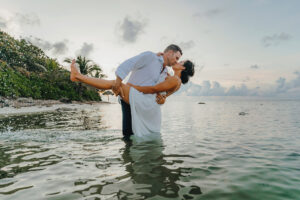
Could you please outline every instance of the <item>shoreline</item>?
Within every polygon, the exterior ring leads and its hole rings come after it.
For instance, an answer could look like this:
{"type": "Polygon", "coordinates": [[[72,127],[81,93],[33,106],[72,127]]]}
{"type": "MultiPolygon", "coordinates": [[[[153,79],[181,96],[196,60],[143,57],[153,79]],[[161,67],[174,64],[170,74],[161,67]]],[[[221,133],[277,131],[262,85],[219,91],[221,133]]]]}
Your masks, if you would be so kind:
{"type": "Polygon", "coordinates": [[[56,111],[66,110],[64,111],[77,110],[76,105],[78,108],[78,105],[86,107],[86,106],[90,106],[98,104],[111,104],[116,102],[98,101],[78,101],[64,102],[64,100],[44,100],[28,98],[9,99],[1,97],[0,98],[0,116],[5,117],[5,116],[22,114],[34,113],[43,112],[48,112],[58,110],[56,111]]]}

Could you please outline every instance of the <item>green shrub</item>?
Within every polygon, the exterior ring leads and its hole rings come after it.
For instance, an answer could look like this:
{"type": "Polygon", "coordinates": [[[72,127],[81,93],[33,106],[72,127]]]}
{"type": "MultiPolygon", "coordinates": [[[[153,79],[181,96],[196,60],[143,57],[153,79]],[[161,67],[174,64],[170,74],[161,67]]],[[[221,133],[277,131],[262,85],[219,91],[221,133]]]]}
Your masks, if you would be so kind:
{"type": "Polygon", "coordinates": [[[17,40],[0,30],[0,95],[6,97],[12,98],[23,97],[31,97],[35,99],[53,99],[57,100],[63,98],[67,98],[71,100],[87,100],[102,101],[95,89],[91,89],[86,87],[82,87],[82,85],[74,83],[69,80],[70,72],[62,68],[58,62],[54,59],[49,58],[41,49],[22,39],[21,40],[17,40]]]}

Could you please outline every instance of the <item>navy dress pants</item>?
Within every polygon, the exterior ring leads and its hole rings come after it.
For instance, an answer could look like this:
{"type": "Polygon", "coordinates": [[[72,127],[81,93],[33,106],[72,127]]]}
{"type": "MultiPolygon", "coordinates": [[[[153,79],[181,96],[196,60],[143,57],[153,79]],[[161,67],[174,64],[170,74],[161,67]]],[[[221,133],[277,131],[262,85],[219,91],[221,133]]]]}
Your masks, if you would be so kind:
{"type": "Polygon", "coordinates": [[[133,136],[132,125],[131,112],[130,105],[123,101],[123,100],[119,100],[121,101],[122,113],[122,129],[123,137],[126,141],[127,140],[129,139],[132,134],[133,136]]]}

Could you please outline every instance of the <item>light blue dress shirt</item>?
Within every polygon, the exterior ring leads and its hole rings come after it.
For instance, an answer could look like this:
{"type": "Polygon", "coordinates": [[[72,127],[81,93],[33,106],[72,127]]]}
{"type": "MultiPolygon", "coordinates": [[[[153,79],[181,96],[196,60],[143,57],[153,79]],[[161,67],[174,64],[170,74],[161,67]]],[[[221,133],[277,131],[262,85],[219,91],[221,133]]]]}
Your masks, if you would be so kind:
{"type": "Polygon", "coordinates": [[[151,86],[155,85],[160,82],[161,82],[166,78],[167,74],[167,70],[166,66],[163,70],[163,63],[164,61],[162,56],[157,56],[155,53],[148,51],[142,53],[123,62],[117,69],[115,73],[118,76],[123,80],[127,77],[130,72],[131,72],[128,82],[129,83],[140,86],[151,86]]]}

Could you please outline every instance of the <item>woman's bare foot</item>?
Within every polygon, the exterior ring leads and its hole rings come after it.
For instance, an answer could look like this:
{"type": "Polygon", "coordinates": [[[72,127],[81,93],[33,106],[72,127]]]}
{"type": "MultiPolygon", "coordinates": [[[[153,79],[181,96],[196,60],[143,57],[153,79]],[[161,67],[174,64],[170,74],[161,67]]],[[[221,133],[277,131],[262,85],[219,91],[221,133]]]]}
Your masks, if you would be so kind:
{"type": "Polygon", "coordinates": [[[73,59],[70,67],[71,69],[70,80],[74,82],[80,81],[76,78],[76,77],[80,75],[80,73],[76,67],[75,64],[75,59],[73,59]]]}

